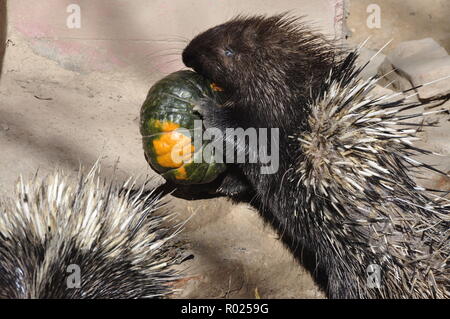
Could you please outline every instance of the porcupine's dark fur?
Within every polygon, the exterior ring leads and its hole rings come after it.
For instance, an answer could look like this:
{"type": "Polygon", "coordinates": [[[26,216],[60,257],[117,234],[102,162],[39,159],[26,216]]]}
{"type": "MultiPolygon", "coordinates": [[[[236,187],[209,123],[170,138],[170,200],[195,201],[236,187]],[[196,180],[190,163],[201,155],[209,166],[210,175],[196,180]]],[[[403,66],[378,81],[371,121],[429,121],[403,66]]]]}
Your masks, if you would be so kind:
{"type": "Polygon", "coordinates": [[[77,299],[106,298],[157,298],[171,294],[176,290],[173,285],[179,276],[172,266],[180,256],[180,248],[175,247],[174,238],[178,230],[164,227],[162,222],[172,216],[162,212],[156,216],[155,211],[164,206],[162,199],[158,194],[151,192],[144,196],[142,189],[132,193],[113,183],[102,179],[98,175],[98,167],[94,167],[87,175],[80,173],[78,179],[70,177],[61,172],[56,172],[42,181],[37,179],[25,181],[21,178],[17,185],[15,195],[0,201],[0,298],[65,298],[77,299]],[[76,284],[74,275],[77,269],[70,265],[79,266],[79,288],[76,284]]]}
{"type": "MultiPolygon", "coordinates": [[[[313,257],[312,270],[326,277],[325,289],[330,298],[366,298],[449,297],[449,203],[415,184],[411,174],[419,167],[433,169],[410,158],[417,153],[429,153],[409,145],[419,129],[410,119],[424,115],[404,116],[399,112],[424,105],[403,100],[392,101],[388,98],[376,98],[371,93],[377,79],[362,82],[357,79],[361,69],[355,69],[356,52],[351,52],[344,59],[344,53],[294,19],[282,15],[273,17],[240,17],[206,31],[193,39],[183,52],[183,60],[186,65],[214,81],[228,93],[228,99],[220,108],[209,102],[200,107],[206,126],[220,128],[224,133],[226,128],[265,128],[276,127],[280,129],[279,151],[280,167],[277,173],[265,176],[260,173],[260,164],[235,164],[233,177],[226,178],[220,189],[231,194],[242,185],[246,185],[247,192],[255,197],[251,202],[279,231],[290,247],[301,255],[305,252],[313,257]],[[381,288],[371,288],[367,284],[367,269],[372,263],[382,267],[381,288]]],[[[257,152],[251,145],[245,148],[238,146],[238,151],[257,152]]]]}

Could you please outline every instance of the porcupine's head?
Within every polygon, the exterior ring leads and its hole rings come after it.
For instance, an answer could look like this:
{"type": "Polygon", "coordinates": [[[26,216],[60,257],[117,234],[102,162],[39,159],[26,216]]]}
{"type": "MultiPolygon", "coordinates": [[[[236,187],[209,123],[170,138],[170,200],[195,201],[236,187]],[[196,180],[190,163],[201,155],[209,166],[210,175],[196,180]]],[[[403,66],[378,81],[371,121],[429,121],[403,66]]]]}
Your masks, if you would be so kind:
{"type": "Polygon", "coordinates": [[[142,191],[133,194],[112,183],[101,179],[95,167],[88,175],[80,174],[78,179],[71,178],[58,171],[44,180],[19,181],[14,196],[0,202],[0,298],[157,298],[174,292],[173,284],[178,275],[171,267],[180,255],[174,244],[174,237],[178,231],[165,228],[162,223],[171,215],[155,213],[162,206],[161,199],[157,194],[142,195],[142,191]]]}
{"type": "Polygon", "coordinates": [[[322,230],[324,240],[352,274],[350,278],[341,273],[343,281],[347,280],[349,285],[355,282],[361,296],[401,298],[450,297],[449,285],[450,225],[450,201],[417,184],[414,177],[423,176],[427,169],[445,174],[415,158],[419,154],[432,154],[432,152],[413,146],[422,127],[437,124],[433,122],[424,123],[426,113],[438,113],[446,110],[423,111],[422,106],[433,106],[433,101],[421,103],[402,98],[399,94],[380,96],[373,92],[378,79],[359,80],[360,69],[355,66],[358,51],[350,54],[342,64],[333,69],[315,100],[309,104],[307,127],[292,138],[299,159],[292,167],[293,174],[291,182],[296,183],[299,193],[296,203],[298,217],[309,222],[309,228],[322,230]],[[383,280],[379,289],[370,289],[366,283],[366,271],[371,263],[382,267],[383,280]]]}
{"type": "Polygon", "coordinates": [[[335,47],[321,36],[313,32],[298,19],[283,14],[269,17],[263,16],[239,16],[225,23],[212,28],[196,36],[184,50],[182,56],[184,64],[211,80],[231,95],[237,100],[243,101],[246,106],[259,108],[250,110],[254,113],[264,111],[264,107],[272,107],[277,114],[290,113],[288,108],[297,106],[292,101],[297,101],[299,97],[309,95],[312,89],[318,86],[333,63],[336,52],[335,47]]]}

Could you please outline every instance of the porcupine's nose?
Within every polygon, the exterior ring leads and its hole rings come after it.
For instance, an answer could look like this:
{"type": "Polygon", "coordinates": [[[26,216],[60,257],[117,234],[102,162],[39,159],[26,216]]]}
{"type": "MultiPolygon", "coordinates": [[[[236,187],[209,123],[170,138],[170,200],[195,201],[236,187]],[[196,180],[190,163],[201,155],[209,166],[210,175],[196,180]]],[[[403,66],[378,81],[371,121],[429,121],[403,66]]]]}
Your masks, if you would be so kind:
{"type": "Polygon", "coordinates": [[[194,59],[195,61],[195,56],[188,47],[184,49],[182,55],[182,60],[184,64],[188,67],[193,67],[194,59]]]}
{"type": "Polygon", "coordinates": [[[185,65],[186,66],[193,69],[196,72],[205,76],[205,74],[203,74],[204,69],[203,71],[202,55],[197,53],[195,50],[191,50],[189,46],[183,51],[182,56],[182,60],[185,65]]]}

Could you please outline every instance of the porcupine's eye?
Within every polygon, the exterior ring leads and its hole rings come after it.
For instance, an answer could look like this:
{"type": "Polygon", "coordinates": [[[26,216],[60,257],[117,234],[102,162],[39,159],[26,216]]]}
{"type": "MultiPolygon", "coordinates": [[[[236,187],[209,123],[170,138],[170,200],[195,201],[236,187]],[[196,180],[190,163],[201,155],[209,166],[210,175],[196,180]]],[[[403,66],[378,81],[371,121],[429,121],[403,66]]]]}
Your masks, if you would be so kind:
{"type": "Polygon", "coordinates": [[[234,55],[234,51],[232,49],[228,48],[227,47],[224,51],[225,56],[230,57],[234,55]]]}

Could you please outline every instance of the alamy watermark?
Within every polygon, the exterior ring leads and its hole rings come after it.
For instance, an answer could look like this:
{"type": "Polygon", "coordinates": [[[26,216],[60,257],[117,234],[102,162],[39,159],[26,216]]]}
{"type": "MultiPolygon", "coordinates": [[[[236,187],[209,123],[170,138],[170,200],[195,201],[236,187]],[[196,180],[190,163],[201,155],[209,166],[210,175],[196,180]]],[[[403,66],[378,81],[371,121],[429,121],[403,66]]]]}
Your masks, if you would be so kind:
{"type": "Polygon", "coordinates": [[[377,4],[371,4],[367,6],[366,11],[369,14],[366,21],[367,27],[370,29],[375,29],[373,28],[380,29],[381,27],[381,9],[379,5],[377,4]]]}
{"type": "Polygon", "coordinates": [[[194,130],[180,128],[175,131],[190,138],[193,143],[195,150],[201,150],[200,156],[196,156],[192,159],[186,159],[180,151],[185,147],[185,140],[181,139],[171,150],[171,159],[175,162],[189,162],[200,163],[204,162],[209,163],[261,163],[260,174],[273,174],[277,172],[279,168],[279,128],[249,128],[245,129],[241,128],[228,128],[223,132],[217,128],[209,128],[202,130],[202,120],[194,120],[194,130]]]}
{"type": "Polygon", "coordinates": [[[370,264],[366,269],[367,281],[366,283],[368,288],[372,288],[380,289],[381,287],[381,267],[377,264],[370,264]]]}
{"type": "Polygon", "coordinates": [[[69,29],[80,29],[81,27],[81,9],[79,5],[77,4],[70,4],[69,6],[68,4],[66,11],[71,14],[67,17],[66,24],[69,29]]]}
{"type": "Polygon", "coordinates": [[[70,274],[67,276],[66,283],[68,289],[76,289],[81,288],[81,269],[79,265],[75,264],[71,264],[67,266],[66,272],[70,274]]]}

